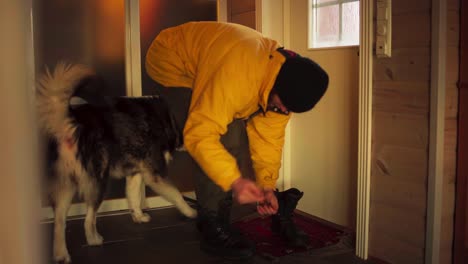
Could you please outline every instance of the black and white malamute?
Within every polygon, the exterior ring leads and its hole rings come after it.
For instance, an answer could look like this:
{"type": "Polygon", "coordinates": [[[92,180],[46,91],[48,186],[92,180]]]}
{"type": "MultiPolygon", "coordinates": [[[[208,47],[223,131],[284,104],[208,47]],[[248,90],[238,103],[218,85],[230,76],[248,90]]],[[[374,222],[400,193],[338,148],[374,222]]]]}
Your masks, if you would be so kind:
{"type": "Polygon", "coordinates": [[[37,90],[37,110],[41,129],[48,139],[47,156],[48,180],[46,186],[55,214],[53,254],[56,261],[70,262],[70,256],[66,247],[65,234],[66,215],[76,192],[82,197],[87,206],[87,211],[84,227],[88,245],[100,245],[104,241],[96,229],[96,213],[102,201],[105,187],[109,177],[120,179],[126,178],[126,193],[133,220],[137,222],[149,222],[149,216],[141,211],[141,190],[140,186],[142,181],[154,191],[173,204],[186,216],[192,218],[196,217],[196,211],[187,204],[179,191],[165,179],[168,164],[171,159],[171,153],[182,146],[182,136],[166,103],[161,97],[156,96],[136,98],[124,97],[111,98],[102,104],[93,104],[85,103],[72,106],[69,101],[80,89],[87,88],[99,89],[102,83],[92,70],[82,65],[67,65],[60,62],[52,72],[48,71],[39,79],[37,90]]]}

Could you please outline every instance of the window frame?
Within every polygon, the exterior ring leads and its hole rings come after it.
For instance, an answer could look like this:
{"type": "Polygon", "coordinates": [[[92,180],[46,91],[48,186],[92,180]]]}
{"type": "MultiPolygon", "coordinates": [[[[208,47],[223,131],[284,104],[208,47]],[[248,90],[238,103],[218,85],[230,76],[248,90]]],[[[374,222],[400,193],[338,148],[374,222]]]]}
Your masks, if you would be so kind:
{"type": "Polygon", "coordinates": [[[354,47],[359,47],[360,43],[353,45],[345,44],[347,45],[332,45],[334,46],[326,45],[322,46],[316,45],[317,41],[314,41],[317,30],[318,23],[316,22],[317,16],[317,9],[330,6],[334,6],[338,5],[339,11],[339,39],[338,43],[342,42],[342,32],[343,24],[342,26],[343,16],[342,12],[343,8],[343,4],[355,2],[360,2],[360,0],[336,0],[324,3],[317,4],[317,0],[309,0],[308,9],[308,38],[307,49],[310,50],[333,49],[341,48],[354,47]]]}

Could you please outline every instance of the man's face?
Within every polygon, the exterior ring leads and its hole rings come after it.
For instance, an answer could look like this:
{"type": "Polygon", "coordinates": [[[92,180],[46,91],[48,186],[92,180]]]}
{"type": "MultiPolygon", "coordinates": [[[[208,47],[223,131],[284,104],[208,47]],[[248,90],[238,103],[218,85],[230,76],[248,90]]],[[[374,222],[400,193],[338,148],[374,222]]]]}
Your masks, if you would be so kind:
{"type": "Polygon", "coordinates": [[[288,115],[289,113],[289,111],[285,105],[284,107],[284,105],[279,97],[276,93],[272,93],[269,98],[267,110],[282,114],[288,115]]]}

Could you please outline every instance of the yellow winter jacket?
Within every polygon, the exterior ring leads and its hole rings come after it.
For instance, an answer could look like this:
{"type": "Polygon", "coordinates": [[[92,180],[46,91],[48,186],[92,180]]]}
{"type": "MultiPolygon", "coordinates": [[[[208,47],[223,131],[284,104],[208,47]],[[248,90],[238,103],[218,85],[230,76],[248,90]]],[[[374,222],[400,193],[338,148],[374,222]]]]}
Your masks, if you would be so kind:
{"type": "Polygon", "coordinates": [[[263,113],[256,115],[246,123],[252,161],[257,181],[260,186],[274,188],[279,174],[285,129],[290,116],[276,113],[270,111],[266,112],[268,97],[280,69],[286,58],[277,51],[279,44],[275,41],[265,37],[255,30],[235,24],[212,22],[192,22],[164,30],[153,41],[146,55],[146,71],[152,79],[167,87],[188,87],[192,89],[192,96],[188,118],[184,130],[184,143],[187,150],[211,179],[226,191],[230,189],[232,183],[241,175],[235,159],[224,147],[220,141],[220,136],[227,132],[227,126],[235,119],[246,119],[262,107],[263,113]]]}

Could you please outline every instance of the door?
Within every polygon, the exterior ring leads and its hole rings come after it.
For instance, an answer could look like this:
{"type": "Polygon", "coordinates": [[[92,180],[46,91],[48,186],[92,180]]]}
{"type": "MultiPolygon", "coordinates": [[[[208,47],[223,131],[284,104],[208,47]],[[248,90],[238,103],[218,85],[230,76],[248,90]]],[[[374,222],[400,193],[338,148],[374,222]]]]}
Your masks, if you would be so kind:
{"type": "Polygon", "coordinates": [[[332,48],[308,49],[309,10],[310,6],[308,0],[295,0],[290,2],[290,19],[289,28],[291,49],[314,60],[328,72],[330,79],[329,88],[323,98],[312,111],[306,113],[293,115],[290,124],[290,156],[284,161],[290,163],[291,187],[295,187],[304,191],[304,196],[299,204],[298,209],[331,222],[354,229],[356,214],[357,165],[358,119],[358,71],[359,65],[358,46],[332,48]]]}
{"type": "Polygon", "coordinates": [[[468,158],[468,17],[468,3],[465,1],[461,1],[460,50],[459,101],[458,124],[458,143],[457,166],[457,187],[455,221],[454,256],[455,264],[460,264],[465,263],[468,258],[468,197],[467,193],[468,187],[468,158]]]}
{"type": "MultiPolygon", "coordinates": [[[[137,2],[139,7],[142,83],[142,94],[146,95],[160,92],[153,81],[145,74],[144,63],[147,50],[151,42],[162,29],[190,21],[211,20],[216,20],[216,1],[210,0],[181,0],[177,1],[127,0],[90,0],[76,1],[38,0],[33,2],[34,53],[35,65],[37,75],[43,73],[46,65],[53,67],[58,61],[63,60],[67,62],[80,63],[91,66],[106,81],[108,89],[100,91],[105,96],[121,96],[126,95],[126,81],[125,77],[126,49],[125,43],[126,33],[130,32],[134,25],[126,24],[126,15],[131,12],[125,9],[127,4],[137,2]]],[[[193,191],[192,175],[190,169],[195,165],[187,153],[177,152],[169,169],[169,176],[176,186],[182,191],[193,191]]],[[[100,211],[110,211],[128,209],[125,198],[125,181],[110,180],[104,202],[100,207],[100,211]]],[[[86,207],[78,202],[82,201],[76,197],[68,215],[81,215],[85,213],[86,207]]],[[[161,199],[148,199],[146,204],[151,207],[170,205],[161,199]]],[[[53,215],[46,198],[43,197],[44,218],[50,219],[53,215]]],[[[187,99],[187,93],[178,94],[182,101],[187,99]]],[[[147,194],[153,198],[157,198],[153,192],[148,189],[147,194]]]]}

